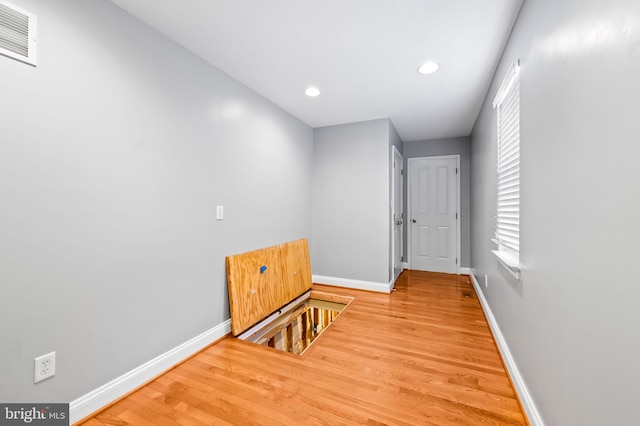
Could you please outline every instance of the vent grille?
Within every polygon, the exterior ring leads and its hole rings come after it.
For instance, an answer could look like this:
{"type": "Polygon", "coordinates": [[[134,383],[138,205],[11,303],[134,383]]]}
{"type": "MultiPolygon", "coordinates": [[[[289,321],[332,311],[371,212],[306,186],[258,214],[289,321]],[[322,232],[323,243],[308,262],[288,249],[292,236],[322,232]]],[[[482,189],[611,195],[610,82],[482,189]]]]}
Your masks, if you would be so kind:
{"type": "Polygon", "coordinates": [[[36,39],[35,35],[36,27],[36,16],[28,12],[22,10],[4,1],[0,1],[0,54],[36,66],[36,39]]]}

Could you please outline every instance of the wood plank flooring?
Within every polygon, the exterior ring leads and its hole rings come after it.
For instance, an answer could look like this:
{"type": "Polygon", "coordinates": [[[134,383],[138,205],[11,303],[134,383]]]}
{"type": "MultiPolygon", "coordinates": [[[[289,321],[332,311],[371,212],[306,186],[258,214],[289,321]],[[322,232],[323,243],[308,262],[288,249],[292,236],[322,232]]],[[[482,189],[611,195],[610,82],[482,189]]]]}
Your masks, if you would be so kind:
{"type": "Polygon", "coordinates": [[[526,425],[526,421],[504,368],[473,288],[467,276],[405,271],[396,283],[396,291],[389,295],[314,285],[314,289],[357,296],[355,300],[301,357],[228,337],[223,339],[85,422],[87,426],[116,425],[279,425],[526,425]]]}

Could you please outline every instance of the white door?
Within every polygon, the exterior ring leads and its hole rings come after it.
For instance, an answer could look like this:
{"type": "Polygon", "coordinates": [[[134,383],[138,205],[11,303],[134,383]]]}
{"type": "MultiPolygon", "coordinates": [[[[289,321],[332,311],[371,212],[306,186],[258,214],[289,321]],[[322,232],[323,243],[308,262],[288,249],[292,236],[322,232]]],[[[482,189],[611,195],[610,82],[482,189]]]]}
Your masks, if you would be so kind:
{"type": "Polygon", "coordinates": [[[393,146],[392,171],[391,217],[392,219],[392,253],[393,279],[397,278],[403,270],[403,226],[404,221],[403,216],[403,158],[397,149],[393,146]]]}
{"type": "Polygon", "coordinates": [[[441,158],[434,157],[431,158],[410,159],[409,167],[410,239],[410,268],[416,270],[450,273],[457,273],[457,254],[458,250],[457,221],[458,188],[457,173],[458,158],[452,157],[441,158]]]}

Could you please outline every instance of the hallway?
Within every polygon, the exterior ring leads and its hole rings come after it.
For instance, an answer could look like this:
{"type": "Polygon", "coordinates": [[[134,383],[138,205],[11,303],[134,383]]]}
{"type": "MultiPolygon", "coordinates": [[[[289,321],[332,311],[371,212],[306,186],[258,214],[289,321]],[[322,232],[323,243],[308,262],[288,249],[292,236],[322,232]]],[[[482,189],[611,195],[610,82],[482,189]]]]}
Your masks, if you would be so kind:
{"type": "Polygon", "coordinates": [[[396,290],[390,295],[315,285],[314,289],[335,293],[355,295],[356,299],[301,357],[227,337],[223,339],[117,403],[84,424],[90,426],[117,425],[292,424],[445,425],[459,424],[482,425],[526,424],[473,288],[468,277],[424,272],[404,271],[396,283],[396,290]]]}

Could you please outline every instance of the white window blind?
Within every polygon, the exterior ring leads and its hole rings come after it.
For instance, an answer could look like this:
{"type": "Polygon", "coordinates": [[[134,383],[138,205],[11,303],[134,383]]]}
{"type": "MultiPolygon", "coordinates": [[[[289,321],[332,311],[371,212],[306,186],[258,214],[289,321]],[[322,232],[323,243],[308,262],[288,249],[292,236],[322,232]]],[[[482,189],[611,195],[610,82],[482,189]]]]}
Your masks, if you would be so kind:
{"type": "Polygon", "coordinates": [[[493,103],[494,108],[497,108],[497,136],[498,148],[497,171],[497,204],[494,242],[498,244],[499,257],[503,260],[507,260],[508,267],[519,269],[520,223],[520,136],[519,61],[514,61],[503,81],[493,103]]]}

